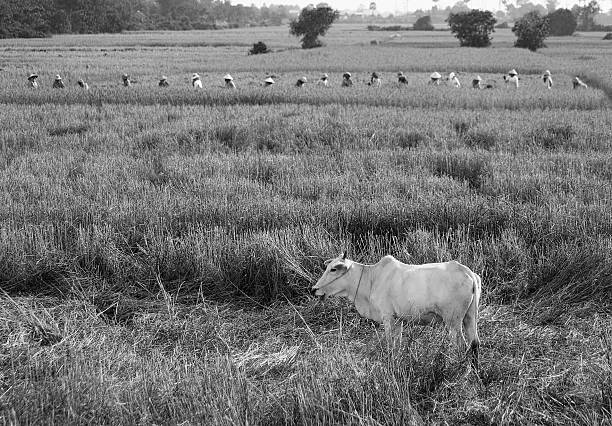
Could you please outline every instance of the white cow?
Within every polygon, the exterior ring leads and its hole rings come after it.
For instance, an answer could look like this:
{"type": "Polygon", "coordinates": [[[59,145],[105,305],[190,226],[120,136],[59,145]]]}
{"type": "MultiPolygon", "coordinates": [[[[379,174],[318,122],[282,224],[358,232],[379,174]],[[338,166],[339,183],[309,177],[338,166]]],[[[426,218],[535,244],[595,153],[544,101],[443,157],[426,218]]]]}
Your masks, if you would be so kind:
{"type": "Polygon", "coordinates": [[[328,260],[326,270],[313,288],[317,296],[333,296],[344,297],[352,301],[360,315],[384,324],[386,339],[390,341],[393,324],[396,318],[412,320],[423,325],[442,321],[448,329],[452,340],[456,341],[459,349],[467,342],[471,351],[473,367],[478,368],[478,353],[479,341],[477,329],[478,308],[481,291],[481,278],[465,266],[455,261],[417,265],[404,264],[388,254],[374,265],[365,265],[349,260],[345,253],[336,258],[328,260]]]}

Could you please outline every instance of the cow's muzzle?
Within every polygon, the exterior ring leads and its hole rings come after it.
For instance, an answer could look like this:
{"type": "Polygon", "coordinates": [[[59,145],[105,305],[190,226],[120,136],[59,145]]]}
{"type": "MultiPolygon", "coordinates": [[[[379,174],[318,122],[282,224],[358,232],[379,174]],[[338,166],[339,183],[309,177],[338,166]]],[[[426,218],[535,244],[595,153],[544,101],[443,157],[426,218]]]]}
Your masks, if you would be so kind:
{"type": "Polygon", "coordinates": [[[320,289],[316,287],[312,287],[311,289],[311,293],[318,297],[322,300],[325,298],[325,293],[320,289]]]}

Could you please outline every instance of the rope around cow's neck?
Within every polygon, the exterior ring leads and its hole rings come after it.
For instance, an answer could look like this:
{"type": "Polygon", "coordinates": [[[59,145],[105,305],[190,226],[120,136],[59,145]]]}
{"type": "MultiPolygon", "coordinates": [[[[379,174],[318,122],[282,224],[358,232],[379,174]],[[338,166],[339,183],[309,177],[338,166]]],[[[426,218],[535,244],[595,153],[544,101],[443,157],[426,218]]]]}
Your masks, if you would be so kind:
{"type": "Polygon", "coordinates": [[[362,279],[364,273],[365,267],[364,265],[361,265],[362,268],[360,276],[358,283],[357,289],[354,297],[353,304],[355,305],[356,300],[362,279]]]}

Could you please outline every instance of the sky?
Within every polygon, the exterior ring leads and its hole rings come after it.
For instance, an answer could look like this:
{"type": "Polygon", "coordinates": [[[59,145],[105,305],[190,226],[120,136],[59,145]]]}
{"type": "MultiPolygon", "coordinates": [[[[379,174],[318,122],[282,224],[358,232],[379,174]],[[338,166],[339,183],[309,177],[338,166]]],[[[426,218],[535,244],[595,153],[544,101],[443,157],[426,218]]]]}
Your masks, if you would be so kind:
{"type": "MultiPolygon", "coordinates": [[[[431,0],[374,0],[377,6],[377,10],[381,12],[400,12],[404,13],[408,10],[413,11],[417,9],[429,9],[433,3],[431,0]]],[[[305,0],[245,0],[241,1],[233,0],[231,4],[236,4],[241,3],[250,5],[252,3],[258,6],[265,4],[283,4],[298,5],[303,7],[309,4],[316,4],[321,1],[305,0]]],[[[330,0],[326,1],[331,7],[341,10],[347,9],[354,10],[361,4],[368,8],[371,0],[364,1],[356,0],[330,0]]],[[[471,0],[469,4],[473,8],[492,10],[499,10],[503,8],[500,0],[471,0]]],[[[458,0],[439,0],[438,7],[443,8],[454,5],[458,0]]],[[[559,7],[569,7],[579,1],[577,0],[559,0],[559,7]]],[[[607,10],[611,5],[612,0],[598,0],[603,10],[607,10]]],[[[531,2],[545,5],[545,0],[531,0],[531,2]]]]}

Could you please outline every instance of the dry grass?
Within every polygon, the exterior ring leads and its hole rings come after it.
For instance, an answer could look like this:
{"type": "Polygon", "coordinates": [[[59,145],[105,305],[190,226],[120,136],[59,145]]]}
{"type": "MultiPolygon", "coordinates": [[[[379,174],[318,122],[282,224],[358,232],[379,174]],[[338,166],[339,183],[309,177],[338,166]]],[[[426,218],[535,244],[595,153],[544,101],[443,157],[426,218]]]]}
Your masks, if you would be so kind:
{"type": "MultiPolygon", "coordinates": [[[[412,47],[403,40],[374,47],[358,45],[374,36],[364,31],[350,46],[337,44],[354,28],[338,26],[329,47],[314,51],[280,51],[263,58],[246,57],[243,51],[252,41],[242,32],[208,33],[207,46],[201,46],[200,33],[59,38],[18,42],[6,48],[6,85],[0,89],[0,288],[0,422],[10,424],[409,424],[421,417],[426,424],[611,424],[612,205],[610,199],[612,122],[605,80],[589,91],[573,91],[565,79],[580,70],[585,52],[604,68],[609,61],[598,42],[587,37],[549,41],[550,48],[536,54],[506,47],[512,42],[504,32],[494,49],[453,49],[454,39],[441,32],[433,42],[415,33],[412,47]],[[406,262],[419,263],[457,259],[483,276],[482,356],[479,376],[448,346],[444,330],[409,326],[391,348],[381,342],[381,331],[342,302],[314,303],[308,289],[322,272],[322,261],[345,248],[355,260],[371,263],[388,253],[406,262]],[[429,71],[477,72],[490,79],[520,64],[522,90],[501,86],[489,91],[426,86],[429,71]],[[85,75],[92,84],[92,92],[27,90],[20,84],[31,67],[43,69],[41,80],[60,72],[68,82],[85,75]],[[338,72],[354,69],[358,85],[351,90],[295,89],[292,84],[300,73],[338,72]],[[165,92],[153,86],[159,73],[182,76],[202,68],[200,52],[209,56],[207,90],[196,94],[178,77],[165,92]],[[236,93],[214,87],[220,73],[229,68],[242,85],[236,93]],[[373,67],[389,76],[380,91],[361,85],[373,67]],[[535,76],[549,67],[557,78],[555,91],[547,91],[535,76]],[[138,84],[126,91],[112,83],[124,71],[135,73],[138,84]],[[390,81],[398,68],[410,74],[410,87],[399,90],[390,81]],[[278,84],[270,90],[253,86],[268,72],[278,73],[278,84]],[[149,66],[140,76],[133,63],[149,66]],[[69,55],[72,69],[62,71],[69,55]]],[[[276,29],[262,29],[277,50],[289,47],[276,29]]]]}
{"type": "Polygon", "coordinates": [[[482,366],[478,377],[461,358],[448,349],[444,330],[418,327],[404,329],[402,340],[389,350],[381,340],[381,332],[340,303],[329,306],[308,302],[294,309],[283,303],[263,310],[242,310],[226,305],[197,304],[190,307],[178,305],[167,311],[155,305],[135,316],[130,325],[105,322],[88,303],[3,298],[1,317],[9,319],[2,328],[4,376],[2,391],[4,422],[14,417],[25,424],[51,418],[60,423],[195,423],[224,424],[307,424],[336,423],[395,424],[408,421],[412,406],[427,424],[437,422],[491,424],[541,423],[588,424],[610,422],[610,319],[597,316],[568,320],[564,327],[535,325],[526,310],[521,315],[506,308],[484,307],[480,323],[483,339],[482,366]],[[58,336],[51,345],[28,331],[33,317],[58,336]]]}

